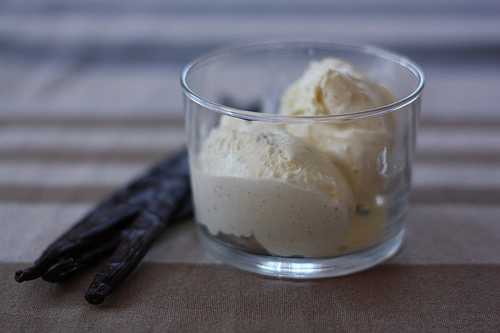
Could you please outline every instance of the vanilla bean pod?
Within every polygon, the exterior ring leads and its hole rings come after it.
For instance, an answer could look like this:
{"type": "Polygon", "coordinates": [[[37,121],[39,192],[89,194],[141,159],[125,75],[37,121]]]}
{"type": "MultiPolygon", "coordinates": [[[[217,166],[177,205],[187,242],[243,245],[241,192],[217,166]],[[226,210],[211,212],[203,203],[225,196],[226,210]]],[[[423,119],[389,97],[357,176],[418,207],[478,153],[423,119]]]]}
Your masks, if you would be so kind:
{"type": "Polygon", "coordinates": [[[193,211],[191,198],[187,152],[183,151],[159,163],[143,175],[109,197],[50,245],[35,262],[33,266],[16,272],[15,279],[20,282],[40,277],[50,282],[59,282],[85,268],[114,251],[111,260],[104,271],[98,274],[87,294],[87,300],[97,303],[107,295],[93,297],[92,286],[105,284],[111,292],[137,265],[146,253],[153,241],[169,223],[176,219],[183,219],[191,216],[193,211]]]}

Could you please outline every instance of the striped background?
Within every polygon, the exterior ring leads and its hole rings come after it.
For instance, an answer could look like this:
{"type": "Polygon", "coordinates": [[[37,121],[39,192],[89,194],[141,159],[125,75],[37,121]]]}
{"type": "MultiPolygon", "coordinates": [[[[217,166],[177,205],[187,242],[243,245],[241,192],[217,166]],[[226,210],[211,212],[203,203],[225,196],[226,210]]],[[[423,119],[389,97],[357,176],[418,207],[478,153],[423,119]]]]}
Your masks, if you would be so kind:
{"type": "MultiPolygon", "coordinates": [[[[214,48],[234,43],[274,40],[327,40],[339,42],[373,44],[406,54],[422,65],[427,76],[418,146],[412,210],[409,217],[410,229],[407,247],[390,264],[407,265],[500,265],[500,7],[499,1],[489,0],[451,2],[442,0],[402,1],[395,0],[363,1],[244,1],[240,0],[188,1],[133,0],[109,1],[28,0],[0,2],[0,221],[0,271],[10,271],[16,264],[31,261],[53,239],[102,197],[138,173],[147,165],[184,144],[179,78],[180,67],[191,59],[214,48]]],[[[213,263],[199,248],[191,224],[184,224],[165,235],[147,257],[148,261],[159,263],[213,263]]]]}

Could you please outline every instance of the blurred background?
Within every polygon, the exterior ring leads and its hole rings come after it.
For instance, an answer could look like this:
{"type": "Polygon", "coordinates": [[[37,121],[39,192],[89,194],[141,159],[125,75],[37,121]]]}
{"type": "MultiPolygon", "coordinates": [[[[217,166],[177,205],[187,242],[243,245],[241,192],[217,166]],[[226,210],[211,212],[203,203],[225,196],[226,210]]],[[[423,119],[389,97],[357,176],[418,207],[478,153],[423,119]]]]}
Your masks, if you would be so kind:
{"type": "Polygon", "coordinates": [[[274,40],[323,40],[339,42],[375,44],[407,55],[422,65],[428,77],[424,119],[489,118],[499,113],[493,109],[500,93],[500,3],[495,0],[466,1],[425,0],[415,1],[387,0],[372,1],[328,0],[298,1],[236,0],[121,0],[113,1],[87,0],[83,1],[49,0],[7,1],[0,1],[0,108],[5,112],[39,112],[73,114],[85,111],[103,113],[123,112],[165,115],[180,113],[181,99],[178,78],[180,68],[190,60],[212,49],[234,43],[274,40]]]}
{"type": "MultiPolygon", "coordinates": [[[[422,66],[427,76],[424,98],[416,180],[423,190],[421,200],[433,200],[428,195],[435,187],[445,188],[457,180],[470,193],[476,189],[500,192],[500,110],[498,104],[500,92],[500,3],[495,0],[428,0],[412,1],[390,0],[344,0],[278,1],[258,0],[141,0],[90,0],[80,1],[58,0],[0,1],[0,181],[5,190],[0,195],[3,201],[92,201],[183,142],[181,93],[179,83],[180,70],[187,62],[212,49],[236,43],[278,40],[314,40],[373,44],[407,55],[422,66]],[[481,167],[481,176],[474,174],[481,167]]],[[[464,199],[455,191],[450,191],[453,200],[474,200],[470,194],[464,199]]]]}

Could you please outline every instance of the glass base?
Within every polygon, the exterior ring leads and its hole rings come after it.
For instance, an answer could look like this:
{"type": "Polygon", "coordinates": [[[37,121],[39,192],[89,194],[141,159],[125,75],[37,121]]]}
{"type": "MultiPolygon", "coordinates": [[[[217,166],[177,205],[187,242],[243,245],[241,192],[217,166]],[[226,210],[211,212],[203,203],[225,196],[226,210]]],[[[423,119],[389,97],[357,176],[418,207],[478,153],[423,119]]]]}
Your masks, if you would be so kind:
{"type": "Polygon", "coordinates": [[[405,232],[404,228],[397,234],[393,237],[378,245],[365,250],[346,255],[330,258],[323,258],[319,259],[309,258],[297,258],[277,257],[262,255],[251,254],[224,244],[199,228],[199,234],[203,245],[211,255],[222,262],[243,270],[263,275],[280,278],[297,279],[312,279],[343,276],[368,269],[388,259],[397,253],[403,241],[405,232]]]}

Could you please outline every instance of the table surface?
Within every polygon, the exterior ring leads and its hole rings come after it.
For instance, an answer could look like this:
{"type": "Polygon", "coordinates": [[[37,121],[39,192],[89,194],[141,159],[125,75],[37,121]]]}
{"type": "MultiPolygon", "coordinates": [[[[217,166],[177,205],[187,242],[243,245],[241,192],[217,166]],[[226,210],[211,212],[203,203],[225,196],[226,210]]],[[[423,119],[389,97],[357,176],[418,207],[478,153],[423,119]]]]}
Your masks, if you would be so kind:
{"type": "Polygon", "coordinates": [[[169,1],[98,1],[32,0],[23,2],[7,1],[0,3],[0,215],[0,324],[9,331],[65,332],[94,330],[139,331],[385,331],[500,331],[500,107],[500,4],[492,0],[446,2],[441,0],[359,2],[318,0],[308,1],[169,1]],[[157,241],[143,263],[105,305],[97,307],[88,305],[82,297],[94,271],[58,286],[39,281],[15,284],[14,271],[32,261],[48,244],[104,196],[154,162],[184,144],[179,76],[181,65],[212,48],[233,43],[280,39],[323,40],[375,44],[406,54],[421,64],[428,78],[424,98],[407,241],[400,254],[378,268],[343,278],[298,282],[274,280],[234,270],[207,257],[199,246],[192,221],[171,228],[157,241]]]}

